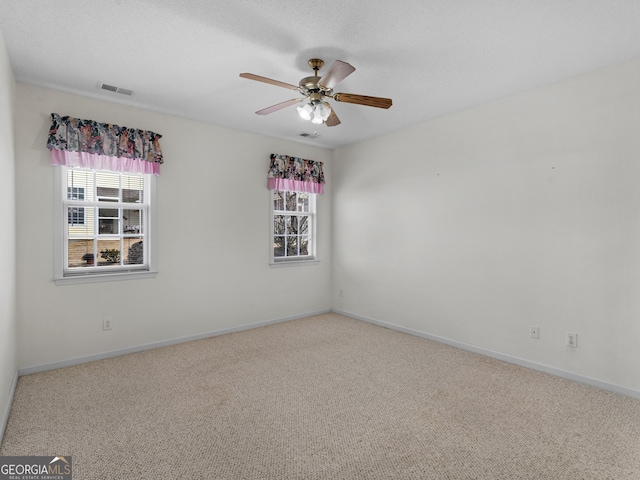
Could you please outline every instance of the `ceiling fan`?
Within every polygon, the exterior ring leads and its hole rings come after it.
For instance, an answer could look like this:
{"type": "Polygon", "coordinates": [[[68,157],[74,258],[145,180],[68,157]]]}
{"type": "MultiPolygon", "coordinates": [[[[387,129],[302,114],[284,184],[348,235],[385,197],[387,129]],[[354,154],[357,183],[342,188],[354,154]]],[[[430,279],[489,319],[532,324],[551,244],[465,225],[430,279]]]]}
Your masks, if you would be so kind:
{"type": "Polygon", "coordinates": [[[317,124],[325,123],[329,127],[338,125],[341,123],[335,112],[326,99],[332,99],[336,101],[387,109],[392,105],[392,99],[345,93],[333,93],[333,87],[356,70],[348,63],[337,60],[332,64],[324,76],[319,77],[318,72],[324,64],[324,60],[313,58],[308,61],[309,66],[313,69],[314,75],[301,79],[297,86],[250,73],[241,73],[239,77],[262,82],[296,91],[305,97],[293,99],[259,110],[255,114],[266,115],[290,106],[304,102],[304,105],[297,107],[299,115],[304,119],[317,124]]]}

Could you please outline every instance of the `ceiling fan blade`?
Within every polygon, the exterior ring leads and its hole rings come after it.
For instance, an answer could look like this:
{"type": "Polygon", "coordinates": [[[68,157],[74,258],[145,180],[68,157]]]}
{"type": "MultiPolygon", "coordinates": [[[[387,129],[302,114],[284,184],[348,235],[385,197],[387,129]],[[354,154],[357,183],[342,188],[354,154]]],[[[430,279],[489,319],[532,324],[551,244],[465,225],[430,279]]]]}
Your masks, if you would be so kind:
{"type": "Polygon", "coordinates": [[[337,101],[381,108],[387,109],[392,106],[392,99],[387,98],[367,96],[354,94],[342,93],[336,93],[332,98],[337,101]]]}
{"type": "Polygon", "coordinates": [[[331,107],[331,112],[325,123],[328,127],[336,126],[340,124],[341,122],[337,115],[336,116],[335,110],[331,107]]]}
{"type": "Polygon", "coordinates": [[[323,87],[328,90],[333,89],[336,84],[337,84],[349,75],[355,71],[354,67],[347,63],[339,60],[335,60],[326,73],[319,82],[319,85],[323,87]]]}
{"type": "Polygon", "coordinates": [[[305,100],[304,98],[299,98],[297,99],[292,99],[266,108],[258,111],[257,110],[256,114],[261,115],[266,115],[282,109],[295,104],[301,102],[305,100]]]}
{"type": "Polygon", "coordinates": [[[249,73],[241,73],[239,76],[243,78],[258,81],[265,83],[297,91],[298,87],[294,85],[282,82],[265,77],[249,73]]]}

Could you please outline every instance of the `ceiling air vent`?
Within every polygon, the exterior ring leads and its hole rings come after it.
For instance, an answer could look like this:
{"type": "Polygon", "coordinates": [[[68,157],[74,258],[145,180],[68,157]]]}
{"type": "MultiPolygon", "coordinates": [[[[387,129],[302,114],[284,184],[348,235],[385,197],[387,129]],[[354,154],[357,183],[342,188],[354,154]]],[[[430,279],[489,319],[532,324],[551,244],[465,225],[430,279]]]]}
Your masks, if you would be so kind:
{"type": "Polygon", "coordinates": [[[106,84],[100,82],[99,84],[98,82],[98,88],[102,90],[106,90],[115,93],[117,93],[129,96],[133,96],[134,92],[131,90],[118,87],[106,84]]]}
{"type": "Polygon", "coordinates": [[[321,137],[315,132],[311,133],[303,132],[304,133],[300,133],[299,136],[308,138],[313,139],[321,137]]]}

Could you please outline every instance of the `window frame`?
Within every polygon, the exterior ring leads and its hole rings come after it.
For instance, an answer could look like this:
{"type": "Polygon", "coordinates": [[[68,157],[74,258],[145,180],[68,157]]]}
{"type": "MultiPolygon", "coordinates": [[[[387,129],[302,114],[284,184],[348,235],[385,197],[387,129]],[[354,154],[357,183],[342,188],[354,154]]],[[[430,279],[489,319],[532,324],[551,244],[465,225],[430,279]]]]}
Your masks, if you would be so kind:
{"type": "Polygon", "coordinates": [[[309,196],[309,212],[294,212],[275,210],[274,196],[275,192],[294,192],[290,190],[268,190],[269,194],[270,212],[270,267],[281,267],[311,265],[320,263],[316,256],[317,248],[317,194],[313,193],[307,193],[309,196]],[[274,254],[275,236],[275,215],[282,215],[309,216],[309,223],[308,227],[309,231],[310,243],[309,254],[302,256],[294,256],[276,257],[274,254]]]}
{"type": "MultiPolygon", "coordinates": [[[[157,208],[156,175],[145,174],[145,195],[148,200],[147,229],[144,236],[148,267],[124,266],[106,271],[79,271],[72,274],[66,273],[67,251],[68,213],[64,205],[67,200],[67,173],[70,167],[62,166],[54,166],[54,200],[53,204],[54,212],[54,282],[59,285],[151,278],[155,278],[157,274],[156,212],[157,208]]],[[[103,171],[88,168],[97,172],[103,171]]]]}

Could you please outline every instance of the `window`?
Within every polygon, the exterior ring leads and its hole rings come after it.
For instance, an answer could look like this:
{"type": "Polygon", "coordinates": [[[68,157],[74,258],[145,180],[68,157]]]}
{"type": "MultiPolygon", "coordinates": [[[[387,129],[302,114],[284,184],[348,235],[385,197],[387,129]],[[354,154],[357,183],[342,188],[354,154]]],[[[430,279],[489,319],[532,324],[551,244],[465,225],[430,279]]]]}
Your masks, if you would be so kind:
{"type": "Polygon", "coordinates": [[[57,183],[60,187],[55,208],[59,219],[56,247],[56,280],[67,279],[86,279],[90,277],[102,277],[145,273],[152,271],[153,257],[151,248],[153,237],[151,233],[153,206],[153,196],[152,185],[156,179],[151,175],[113,172],[83,168],[61,166],[56,168],[58,178],[57,183]]]}
{"type": "Polygon", "coordinates": [[[272,263],[294,261],[315,260],[315,194],[300,192],[272,190],[272,243],[273,247],[272,254],[272,263]]]}

